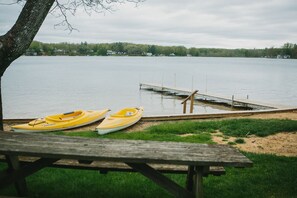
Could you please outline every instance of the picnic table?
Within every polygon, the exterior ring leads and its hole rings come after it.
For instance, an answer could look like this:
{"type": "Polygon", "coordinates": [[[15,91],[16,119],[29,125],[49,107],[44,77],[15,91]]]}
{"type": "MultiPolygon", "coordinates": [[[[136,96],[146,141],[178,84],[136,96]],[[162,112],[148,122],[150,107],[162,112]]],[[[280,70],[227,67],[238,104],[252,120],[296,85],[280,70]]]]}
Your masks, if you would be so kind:
{"type": "Polygon", "coordinates": [[[14,183],[20,196],[25,195],[27,191],[25,178],[43,168],[51,165],[59,160],[64,159],[78,160],[84,162],[101,161],[119,163],[123,163],[147,177],[177,197],[203,197],[203,176],[209,172],[211,167],[251,167],[253,163],[236,149],[226,145],[217,145],[175,142],[147,141],[139,140],[126,140],[104,139],[74,137],[51,135],[8,132],[0,132],[0,154],[5,155],[9,170],[0,172],[0,189],[14,183]],[[182,187],[158,171],[149,164],[172,165],[183,165],[188,167],[186,188],[182,187]],[[39,159],[24,166],[20,165],[19,156],[36,157],[39,159]]]}

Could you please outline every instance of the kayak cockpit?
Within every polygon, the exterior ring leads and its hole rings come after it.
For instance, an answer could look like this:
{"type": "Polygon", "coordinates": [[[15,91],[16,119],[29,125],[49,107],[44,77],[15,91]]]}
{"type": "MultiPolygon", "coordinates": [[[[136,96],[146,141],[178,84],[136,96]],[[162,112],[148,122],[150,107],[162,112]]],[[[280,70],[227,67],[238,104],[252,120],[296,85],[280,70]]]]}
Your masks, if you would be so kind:
{"type": "Polygon", "coordinates": [[[72,120],[77,119],[84,116],[85,112],[81,110],[77,110],[79,111],[75,111],[61,114],[52,115],[48,116],[45,117],[45,120],[51,122],[49,121],[56,122],[61,122],[68,121],[72,120]]]}
{"type": "Polygon", "coordinates": [[[135,116],[138,112],[139,111],[138,108],[127,108],[123,109],[114,114],[111,115],[111,117],[128,117],[135,116]]]}

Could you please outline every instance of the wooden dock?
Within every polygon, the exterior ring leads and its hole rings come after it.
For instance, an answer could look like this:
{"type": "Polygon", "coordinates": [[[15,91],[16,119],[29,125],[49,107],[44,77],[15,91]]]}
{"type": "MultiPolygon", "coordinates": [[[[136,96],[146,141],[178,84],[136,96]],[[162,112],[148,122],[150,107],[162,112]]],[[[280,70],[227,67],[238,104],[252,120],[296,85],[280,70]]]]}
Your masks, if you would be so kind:
{"type": "MultiPolygon", "coordinates": [[[[229,105],[232,107],[242,107],[260,110],[263,109],[283,109],[292,108],[289,106],[276,104],[272,104],[246,99],[237,99],[233,97],[235,96],[225,96],[217,94],[205,93],[204,93],[200,91],[199,92],[195,94],[195,99],[198,100],[203,100],[207,102],[216,103],[221,103],[229,105]]],[[[182,96],[187,96],[191,94],[192,90],[183,89],[160,85],[147,83],[140,83],[140,89],[143,89],[152,91],[165,93],[173,95],[182,96]]]]}

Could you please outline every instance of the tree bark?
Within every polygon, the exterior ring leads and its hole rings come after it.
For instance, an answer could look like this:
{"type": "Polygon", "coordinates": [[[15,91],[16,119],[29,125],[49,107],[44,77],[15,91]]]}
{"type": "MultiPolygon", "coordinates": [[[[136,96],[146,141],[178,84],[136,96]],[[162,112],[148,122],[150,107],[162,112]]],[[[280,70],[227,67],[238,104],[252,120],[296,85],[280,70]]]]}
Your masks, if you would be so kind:
{"type": "MultiPolygon", "coordinates": [[[[26,50],[30,45],[51,8],[55,0],[27,0],[16,22],[12,28],[4,35],[0,36],[0,78],[2,78],[5,71],[11,63],[23,54],[24,54],[26,50]]],[[[1,86],[0,88],[0,129],[3,130],[3,118],[1,94],[1,86]]],[[[1,85],[1,79],[0,80],[0,87],[1,85]]]]}
{"type": "Polygon", "coordinates": [[[0,120],[1,118],[0,123],[0,130],[3,131],[4,130],[3,121],[3,114],[2,99],[2,86],[1,88],[2,84],[2,77],[0,77],[0,120]]]}

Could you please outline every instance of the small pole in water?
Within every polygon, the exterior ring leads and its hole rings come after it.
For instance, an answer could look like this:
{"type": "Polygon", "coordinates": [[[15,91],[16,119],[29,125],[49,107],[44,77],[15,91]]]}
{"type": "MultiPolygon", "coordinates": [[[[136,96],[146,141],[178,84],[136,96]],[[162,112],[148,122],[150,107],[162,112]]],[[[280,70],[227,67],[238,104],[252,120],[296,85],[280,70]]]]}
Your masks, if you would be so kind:
{"type": "Polygon", "coordinates": [[[174,73],[174,88],[176,88],[176,73],[174,73]]]}
{"type": "Polygon", "coordinates": [[[231,106],[233,109],[234,103],[234,95],[232,95],[232,102],[231,106]]]}
{"type": "Polygon", "coordinates": [[[249,99],[249,95],[247,95],[247,99],[249,99]]]}
{"type": "Polygon", "coordinates": [[[206,75],[206,86],[205,93],[207,93],[207,82],[208,84],[207,79],[207,73],[206,75]]]}
{"type": "Polygon", "coordinates": [[[194,77],[192,75],[192,92],[193,90],[194,77]]]}

